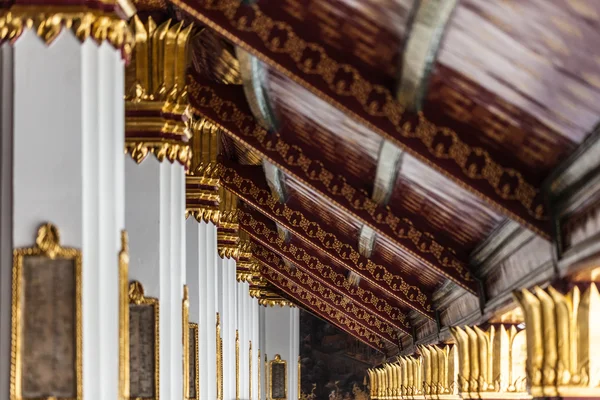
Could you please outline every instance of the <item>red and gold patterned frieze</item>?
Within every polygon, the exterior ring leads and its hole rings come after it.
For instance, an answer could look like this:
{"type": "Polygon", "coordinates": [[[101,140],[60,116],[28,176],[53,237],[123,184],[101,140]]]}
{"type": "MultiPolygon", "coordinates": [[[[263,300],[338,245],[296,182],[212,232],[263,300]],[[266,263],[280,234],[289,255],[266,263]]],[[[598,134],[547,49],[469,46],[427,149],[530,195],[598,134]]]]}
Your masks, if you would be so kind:
{"type": "MultiPolygon", "coordinates": [[[[269,217],[306,241],[316,246],[339,261],[347,268],[359,274],[391,296],[401,301],[432,319],[434,314],[430,295],[424,292],[416,285],[410,283],[402,277],[360,255],[356,249],[348,244],[342,242],[334,235],[326,231],[316,222],[308,219],[300,212],[289,208],[285,203],[281,203],[265,189],[260,189],[249,179],[242,178],[233,168],[225,167],[223,171],[222,180],[223,186],[239,195],[247,202],[269,217]]],[[[252,225],[254,235],[262,233],[271,245],[282,246],[276,251],[283,251],[290,254],[295,260],[299,260],[300,254],[295,252],[294,246],[285,244],[284,240],[273,234],[264,223],[255,222],[251,215],[243,215],[247,222],[252,225]]],[[[302,261],[310,265],[316,265],[307,259],[302,261]]]]}
{"type": "Polygon", "coordinates": [[[190,62],[188,47],[194,28],[192,24],[185,26],[183,22],[165,21],[159,25],[150,17],[143,21],[135,15],[130,24],[136,40],[136,45],[133,59],[126,72],[126,124],[125,128],[126,138],[126,150],[137,163],[141,162],[152,152],[160,162],[166,159],[171,162],[179,162],[189,169],[191,161],[192,114],[189,106],[185,72],[190,62]]]}
{"type": "Polygon", "coordinates": [[[76,37],[82,42],[89,38],[94,40],[99,44],[106,41],[116,48],[121,50],[124,59],[129,62],[135,43],[135,38],[126,20],[136,12],[134,5],[128,0],[112,0],[94,1],[84,0],[75,4],[69,0],[35,1],[14,0],[0,4],[0,44],[5,41],[13,43],[28,29],[32,30],[48,45],[52,43],[64,29],[71,30],[76,37]]]}
{"type": "Polygon", "coordinates": [[[286,16],[291,20],[275,20],[257,4],[248,6],[237,0],[173,0],[176,4],[188,13],[238,45],[254,54],[273,68],[299,83],[312,92],[455,181],[462,187],[477,195],[494,207],[537,232],[548,236],[549,224],[538,182],[531,182],[526,172],[520,171],[500,160],[479,135],[455,130],[452,119],[447,121],[448,126],[437,126],[422,113],[406,112],[394,96],[390,89],[368,78],[354,65],[349,65],[319,43],[305,40],[302,33],[294,30],[291,16],[286,16]]]}
{"type": "MultiPolygon", "coordinates": [[[[323,301],[328,302],[333,305],[340,311],[344,312],[350,317],[368,328],[373,332],[381,336],[393,344],[398,343],[399,337],[395,327],[383,320],[376,314],[370,312],[362,307],[362,304],[341,294],[337,291],[323,284],[317,279],[309,274],[294,266],[284,263],[282,259],[259,245],[253,246],[255,259],[275,269],[287,277],[290,281],[303,288],[310,291],[316,296],[320,297],[323,301]]],[[[411,332],[407,327],[402,327],[405,333],[411,332]]]]}
{"type": "Polygon", "coordinates": [[[267,280],[312,311],[336,326],[362,341],[366,344],[375,349],[380,351],[384,351],[385,345],[379,336],[374,334],[365,327],[351,319],[343,313],[337,310],[329,304],[320,300],[319,298],[309,291],[295,284],[271,267],[264,264],[260,274],[267,279],[267,280]]]}
{"type": "MultiPolygon", "coordinates": [[[[248,212],[240,211],[240,217],[241,227],[259,242],[272,251],[285,257],[307,272],[315,279],[366,306],[373,312],[377,312],[383,318],[400,329],[406,330],[410,326],[409,321],[404,312],[400,309],[391,305],[385,297],[366,288],[362,285],[355,285],[344,275],[335,271],[331,266],[323,262],[308,249],[299,247],[293,244],[286,243],[278,236],[277,232],[270,228],[264,223],[248,212]]],[[[414,310],[417,306],[411,306],[414,310]]]]}
{"type": "Polygon", "coordinates": [[[387,237],[399,245],[424,265],[454,281],[471,292],[476,293],[477,285],[466,263],[457,258],[456,251],[439,243],[431,233],[419,230],[410,218],[397,216],[389,207],[380,206],[361,191],[349,185],[343,177],[334,174],[325,168],[319,161],[311,159],[299,148],[286,143],[279,134],[268,132],[255,121],[243,99],[243,89],[226,85],[216,86],[198,76],[192,76],[189,87],[190,93],[190,100],[197,113],[211,120],[221,127],[223,132],[242,142],[267,159],[322,194],[333,203],[370,226],[377,232],[387,237]]]}

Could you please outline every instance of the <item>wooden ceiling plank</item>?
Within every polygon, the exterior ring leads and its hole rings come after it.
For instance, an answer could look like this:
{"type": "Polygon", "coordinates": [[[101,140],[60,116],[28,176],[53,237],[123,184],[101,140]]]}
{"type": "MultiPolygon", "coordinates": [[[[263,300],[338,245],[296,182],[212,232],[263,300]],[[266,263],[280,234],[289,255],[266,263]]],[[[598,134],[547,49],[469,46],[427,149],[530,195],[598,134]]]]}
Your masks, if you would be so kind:
{"type": "MultiPolygon", "coordinates": [[[[221,184],[267,218],[284,227],[304,242],[333,258],[350,271],[355,272],[371,284],[386,293],[391,297],[421,313],[431,319],[436,318],[432,300],[432,294],[421,289],[410,277],[400,276],[397,272],[388,270],[385,266],[379,265],[364,257],[351,245],[342,241],[314,218],[308,218],[299,211],[291,208],[286,204],[280,203],[264,189],[260,189],[260,184],[255,184],[247,172],[241,171],[241,167],[234,164],[225,164],[221,180],[221,184]]],[[[250,213],[248,218],[256,220],[250,213]]]]}
{"type": "Polygon", "coordinates": [[[350,185],[344,178],[329,171],[317,160],[312,160],[301,148],[286,143],[278,133],[268,132],[257,123],[244,99],[243,89],[229,85],[221,85],[210,82],[197,75],[192,75],[189,87],[190,101],[197,114],[209,119],[221,127],[222,132],[245,145],[331,202],[373,229],[377,233],[387,238],[417,259],[424,266],[453,281],[473,294],[477,293],[478,285],[466,262],[459,259],[455,250],[443,245],[430,233],[418,229],[413,219],[397,215],[389,208],[378,205],[363,192],[350,185]]]}
{"type": "Polygon", "coordinates": [[[178,7],[276,70],[288,77],[393,143],[482,199],[495,209],[545,237],[549,237],[550,227],[539,184],[526,181],[527,174],[504,165],[494,151],[485,148],[483,142],[471,146],[472,132],[457,132],[447,126],[437,126],[429,121],[422,113],[409,112],[397,101],[391,90],[369,80],[358,65],[349,65],[327,46],[304,39],[302,32],[294,30],[294,20],[277,21],[269,16],[269,10],[262,10],[258,4],[247,6],[236,0],[223,1],[207,0],[172,0],[178,7]]]}
{"type": "Polygon", "coordinates": [[[385,354],[385,345],[380,336],[374,334],[361,324],[356,323],[348,318],[345,314],[340,312],[333,308],[330,304],[319,301],[317,297],[309,291],[293,283],[284,275],[277,272],[277,270],[270,265],[261,262],[261,275],[270,283],[293,299],[299,304],[303,305],[308,311],[313,313],[374,349],[379,351],[385,354]]]}

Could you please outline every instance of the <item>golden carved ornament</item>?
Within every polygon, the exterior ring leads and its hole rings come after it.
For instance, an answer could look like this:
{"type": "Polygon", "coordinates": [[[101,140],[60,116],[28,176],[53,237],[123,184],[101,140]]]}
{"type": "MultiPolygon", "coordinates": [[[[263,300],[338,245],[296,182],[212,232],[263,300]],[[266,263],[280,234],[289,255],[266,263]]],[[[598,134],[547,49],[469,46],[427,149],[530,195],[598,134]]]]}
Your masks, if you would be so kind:
{"type": "MultiPolygon", "coordinates": [[[[70,29],[81,43],[90,38],[99,44],[106,41],[116,48],[121,50],[125,60],[129,60],[135,44],[134,37],[126,21],[113,12],[105,12],[91,9],[81,6],[72,7],[54,6],[34,6],[14,5],[9,9],[0,13],[0,42],[7,40],[14,42],[28,29],[32,30],[49,46],[64,29],[70,29]]],[[[120,9],[129,17],[135,13],[135,9],[132,4],[124,0],[116,2],[112,2],[112,6],[120,9]]]]}
{"type": "MultiPolygon", "coordinates": [[[[405,356],[407,357],[398,357],[397,361],[392,363],[386,363],[379,367],[368,369],[369,389],[371,399],[388,400],[394,400],[404,398],[416,398],[424,396],[423,385],[423,361],[421,357],[405,356]]],[[[441,398],[436,395],[435,398],[441,398]]]]}
{"type": "Polygon", "coordinates": [[[130,25],[135,37],[136,45],[132,61],[126,72],[126,140],[125,149],[137,163],[142,162],[150,152],[160,161],[166,159],[172,162],[176,161],[189,168],[191,161],[191,148],[189,142],[192,136],[192,115],[189,107],[185,71],[190,62],[188,49],[189,41],[193,31],[193,24],[184,27],[183,22],[172,23],[170,19],[158,26],[150,16],[145,23],[136,15],[131,21],[130,25]]]}
{"type": "Polygon", "coordinates": [[[268,389],[267,396],[269,400],[287,400],[288,385],[287,378],[287,361],[283,360],[279,354],[276,354],[273,360],[268,362],[268,389]],[[283,376],[284,382],[284,393],[283,397],[273,397],[273,369],[275,365],[282,365],[284,370],[283,376]]]}
{"type": "Polygon", "coordinates": [[[252,356],[252,342],[250,339],[249,344],[249,359],[248,357],[249,363],[249,368],[248,383],[249,387],[248,400],[252,400],[253,396],[252,383],[253,378],[252,375],[252,363],[253,365],[252,356]]]}
{"type": "Polygon", "coordinates": [[[600,348],[600,296],[596,282],[581,287],[575,286],[565,296],[550,285],[546,290],[536,286],[532,291],[525,289],[513,292],[525,315],[527,351],[527,361],[526,365],[528,381],[531,395],[535,397],[600,397],[600,358],[597,353],[600,348]]]}
{"type": "Polygon", "coordinates": [[[222,165],[216,161],[219,151],[220,131],[218,127],[205,118],[199,118],[192,123],[192,155],[191,166],[186,177],[186,217],[193,216],[199,222],[211,222],[217,226],[220,214],[219,208],[220,198],[219,188],[222,165]]]}
{"type": "Polygon", "coordinates": [[[200,380],[199,374],[200,376],[199,351],[199,328],[197,323],[189,323],[189,327],[191,328],[194,342],[194,347],[196,350],[195,359],[195,363],[190,367],[194,369],[194,373],[195,381],[190,384],[194,384],[196,396],[195,397],[189,396],[189,400],[199,400],[200,386],[199,384],[200,380]]]}
{"type": "Polygon", "coordinates": [[[239,211],[238,206],[239,201],[236,195],[220,186],[219,191],[221,200],[219,206],[220,213],[217,231],[217,237],[218,253],[221,258],[228,258],[237,259],[239,254],[239,249],[240,239],[238,215],[239,211]]]}
{"type": "Polygon", "coordinates": [[[458,399],[458,358],[455,345],[446,345],[442,347],[431,345],[428,346],[420,346],[419,348],[422,358],[422,366],[423,388],[424,395],[429,398],[450,399],[458,399]]]}
{"type": "Polygon", "coordinates": [[[525,331],[520,331],[513,325],[501,326],[491,326],[488,330],[484,331],[477,327],[451,328],[451,332],[455,340],[458,357],[458,389],[462,396],[476,396],[480,398],[500,399],[504,398],[523,399],[529,397],[526,391],[526,373],[525,369],[526,355],[525,331]]]}

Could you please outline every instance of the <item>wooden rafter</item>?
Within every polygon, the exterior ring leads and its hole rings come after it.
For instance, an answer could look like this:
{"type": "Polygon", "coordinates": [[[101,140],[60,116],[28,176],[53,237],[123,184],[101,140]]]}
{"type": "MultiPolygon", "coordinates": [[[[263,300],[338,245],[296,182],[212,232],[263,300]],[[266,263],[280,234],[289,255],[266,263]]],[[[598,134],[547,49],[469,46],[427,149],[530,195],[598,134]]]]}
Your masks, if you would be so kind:
{"type": "Polygon", "coordinates": [[[537,183],[531,183],[525,178],[527,174],[504,165],[503,161],[481,144],[472,145],[472,132],[458,132],[449,127],[435,125],[422,114],[407,111],[396,100],[391,90],[371,81],[356,65],[351,65],[326,46],[303,39],[301,32],[297,32],[290,21],[277,21],[270,17],[268,10],[261,10],[260,5],[247,6],[236,0],[221,1],[211,0],[173,0],[177,6],[279,72],[285,75],[356,120],[368,126],[375,132],[432,167],[482,199],[494,208],[545,237],[549,236],[549,225],[541,191],[537,183]]]}
{"type": "Polygon", "coordinates": [[[280,273],[272,266],[261,262],[261,275],[269,282],[294,300],[299,304],[301,304],[310,311],[352,336],[369,346],[381,352],[385,352],[385,345],[383,340],[362,325],[357,323],[350,319],[343,313],[338,311],[328,304],[321,301],[313,294],[309,291],[293,283],[284,275],[280,273]]]}
{"type": "Polygon", "coordinates": [[[220,126],[224,133],[247,146],[286,172],[294,176],[329,201],[370,227],[376,232],[397,245],[419,261],[424,266],[450,279],[472,293],[477,293],[477,284],[466,263],[458,258],[455,250],[440,243],[431,233],[418,229],[416,221],[404,216],[397,215],[389,208],[379,205],[365,194],[348,183],[344,178],[329,171],[318,161],[312,159],[298,147],[287,144],[278,133],[269,133],[256,122],[244,100],[243,89],[229,85],[220,85],[209,82],[198,76],[192,76],[189,86],[190,101],[196,112],[220,126]]]}
{"type": "MultiPolygon", "coordinates": [[[[274,268],[295,284],[310,292],[324,303],[328,304],[335,309],[343,313],[349,318],[355,322],[363,326],[376,335],[394,345],[398,343],[399,337],[399,333],[396,328],[381,319],[376,315],[365,309],[357,302],[344,296],[337,291],[323,284],[313,276],[305,272],[295,264],[292,265],[283,261],[281,257],[269,250],[259,243],[255,242],[253,248],[253,254],[255,259],[274,268]]],[[[404,333],[409,333],[406,328],[404,333]]]]}
{"type": "MultiPolygon", "coordinates": [[[[364,257],[351,245],[342,241],[313,218],[308,218],[299,211],[291,208],[286,204],[281,204],[267,191],[256,184],[250,179],[242,177],[234,168],[240,168],[233,165],[224,167],[221,184],[242,199],[267,218],[286,228],[297,237],[321,253],[326,254],[336,260],[347,269],[359,275],[372,285],[378,288],[393,298],[432,319],[434,318],[434,312],[431,293],[425,292],[409,277],[404,277],[395,272],[364,257]]],[[[252,228],[249,233],[255,236],[261,234],[261,241],[267,240],[271,242],[270,246],[276,246],[275,251],[296,262],[297,253],[292,252],[289,246],[257,216],[247,211],[241,210],[239,216],[240,223],[244,226],[252,228]]],[[[303,260],[309,267],[314,267],[315,263],[303,260]]],[[[321,263],[327,268],[326,263],[321,263]]]]}

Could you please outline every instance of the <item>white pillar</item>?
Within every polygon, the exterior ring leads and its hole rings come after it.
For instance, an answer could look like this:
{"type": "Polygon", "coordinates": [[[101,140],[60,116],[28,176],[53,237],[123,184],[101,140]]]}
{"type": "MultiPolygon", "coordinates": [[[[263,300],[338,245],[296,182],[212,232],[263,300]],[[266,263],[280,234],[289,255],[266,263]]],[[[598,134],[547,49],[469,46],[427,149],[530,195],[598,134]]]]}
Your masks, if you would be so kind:
{"type": "Polygon", "coordinates": [[[284,307],[271,307],[264,309],[265,323],[264,327],[265,343],[269,361],[279,354],[283,360],[287,361],[288,377],[287,381],[288,385],[288,398],[293,399],[298,398],[297,389],[297,374],[298,372],[297,363],[299,352],[299,310],[296,308],[284,307]]]}
{"type": "Polygon", "coordinates": [[[140,281],[143,285],[147,296],[158,298],[160,307],[159,329],[160,345],[160,398],[179,398],[183,397],[182,372],[182,287],[184,270],[185,248],[185,174],[183,166],[177,163],[159,162],[155,157],[148,157],[138,165],[128,156],[126,162],[126,226],[130,235],[130,279],[140,281]]]}
{"type": "Polygon", "coordinates": [[[118,398],[118,323],[119,319],[118,294],[118,253],[120,249],[120,232],[124,227],[123,205],[124,81],[124,65],[119,50],[104,42],[100,45],[89,38],[82,44],[69,29],[64,29],[49,47],[32,31],[27,29],[15,43],[2,45],[1,70],[2,110],[1,199],[0,326],[0,349],[3,356],[0,362],[0,398],[8,398],[10,330],[10,288],[13,247],[32,247],[39,224],[50,221],[60,230],[62,246],[80,248],[83,255],[82,273],[83,395],[88,400],[118,398]]]}
{"type": "Polygon", "coordinates": [[[199,399],[216,399],[216,312],[215,303],[216,271],[217,243],[216,228],[213,224],[199,223],[190,217],[186,222],[187,238],[187,263],[186,267],[190,297],[190,322],[198,323],[199,340],[198,358],[200,367],[199,376],[199,399]]]}
{"type": "MultiPolygon", "coordinates": [[[[252,334],[253,352],[252,361],[253,365],[252,372],[252,392],[253,390],[252,399],[254,400],[258,400],[258,386],[259,366],[258,357],[259,350],[262,358],[264,353],[259,336],[259,332],[260,328],[259,323],[259,305],[257,299],[251,298],[252,320],[252,334]]],[[[262,382],[261,384],[261,390],[262,388],[262,382]]],[[[262,372],[260,374],[262,377],[262,372]]]]}

